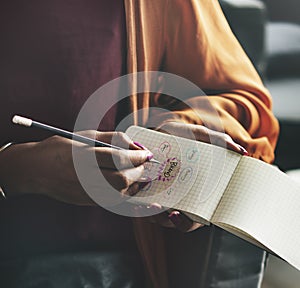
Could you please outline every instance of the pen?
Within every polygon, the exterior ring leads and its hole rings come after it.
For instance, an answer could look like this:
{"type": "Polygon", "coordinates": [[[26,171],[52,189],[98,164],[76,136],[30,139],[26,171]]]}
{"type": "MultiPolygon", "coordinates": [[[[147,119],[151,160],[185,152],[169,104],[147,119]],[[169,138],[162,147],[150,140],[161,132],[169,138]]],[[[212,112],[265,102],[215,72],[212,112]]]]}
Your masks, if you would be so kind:
{"type": "MultiPolygon", "coordinates": [[[[32,120],[33,119],[26,118],[21,116],[15,115],[12,120],[13,123],[21,125],[28,127],[34,127],[39,128],[53,132],[55,134],[66,138],[75,140],[82,143],[97,147],[106,147],[121,150],[127,150],[124,148],[120,147],[110,144],[97,140],[68,131],[58,128],[32,120]]],[[[153,158],[148,160],[150,161],[148,162],[152,162],[158,164],[160,164],[161,163],[153,158]]]]}

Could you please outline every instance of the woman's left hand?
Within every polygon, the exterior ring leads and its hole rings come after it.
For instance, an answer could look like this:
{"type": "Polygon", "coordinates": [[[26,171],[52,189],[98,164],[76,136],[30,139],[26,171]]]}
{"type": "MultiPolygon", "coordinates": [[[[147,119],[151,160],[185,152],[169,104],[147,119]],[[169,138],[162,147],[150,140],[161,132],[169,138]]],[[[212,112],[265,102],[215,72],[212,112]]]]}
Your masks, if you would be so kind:
{"type": "Polygon", "coordinates": [[[165,211],[161,205],[157,203],[154,203],[147,207],[138,206],[141,210],[141,214],[142,213],[144,209],[149,210],[146,212],[150,212],[154,215],[146,217],[142,218],[147,222],[156,223],[164,227],[171,228],[175,228],[180,231],[183,232],[189,232],[197,229],[204,226],[204,225],[201,224],[193,221],[181,212],[176,210],[171,211],[165,211]]]}
{"type": "MultiPolygon", "coordinates": [[[[175,122],[168,122],[159,128],[159,131],[173,135],[207,143],[223,147],[238,153],[242,155],[246,155],[248,154],[245,148],[234,142],[232,138],[227,134],[216,131],[209,129],[202,125],[190,124],[175,122]]],[[[194,222],[180,211],[175,210],[171,212],[163,211],[163,209],[160,205],[155,203],[151,205],[146,209],[152,209],[154,215],[146,218],[148,221],[157,223],[160,225],[165,227],[176,228],[181,231],[186,232],[192,231],[199,228],[204,225],[194,222]]]]}
{"type": "Polygon", "coordinates": [[[207,143],[222,147],[238,153],[242,155],[249,155],[245,148],[238,144],[234,142],[234,140],[228,134],[221,132],[212,130],[202,125],[181,123],[179,122],[168,122],[159,127],[159,131],[176,136],[207,143]]]}

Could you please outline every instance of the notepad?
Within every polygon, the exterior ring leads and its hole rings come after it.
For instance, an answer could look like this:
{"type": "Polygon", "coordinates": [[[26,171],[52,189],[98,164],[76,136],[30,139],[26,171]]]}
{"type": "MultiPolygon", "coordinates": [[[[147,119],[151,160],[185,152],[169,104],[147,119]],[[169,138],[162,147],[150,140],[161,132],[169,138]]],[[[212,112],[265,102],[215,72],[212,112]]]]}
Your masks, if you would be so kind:
{"type": "Polygon", "coordinates": [[[135,197],[131,197],[131,202],[142,204],[158,203],[166,207],[179,210],[195,221],[207,225],[212,223],[254,244],[279,256],[300,270],[300,223],[300,184],[295,181],[276,167],[253,158],[240,155],[224,148],[201,142],[174,136],[132,125],[125,133],[134,140],[143,144],[153,152],[155,159],[160,160],[160,165],[149,162],[145,166],[145,177],[149,177],[149,182],[135,197]]]}

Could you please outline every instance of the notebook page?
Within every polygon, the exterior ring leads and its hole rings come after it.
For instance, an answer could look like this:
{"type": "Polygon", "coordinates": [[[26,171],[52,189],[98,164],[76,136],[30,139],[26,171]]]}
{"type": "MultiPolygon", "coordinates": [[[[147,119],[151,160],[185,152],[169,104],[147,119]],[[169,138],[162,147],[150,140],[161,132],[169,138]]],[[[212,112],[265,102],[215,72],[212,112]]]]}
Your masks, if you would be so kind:
{"type": "Polygon", "coordinates": [[[240,238],[245,240],[273,254],[274,254],[273,251],[272,251],[262,244],[249,234],[246,233],[246,232],[239,229],[233,226],[227,224],[221,223],[219,223],[215,225],[218,226],[223,229],[233,234],[234,234],[240,238]]]}
{"type": "Polygon", "coordinates": [[[212,222],[220,226],[223,224],[228,227],[232,226],[250,235],[263,245],[300,270],[300,252],[299,248],[300,238],[300,185],[288,176],[275,167],[249,157],[243,157],[240,162],[227,188],[213,217],[212,222]]]}
{"type": "Polygon", "coordinates": [[[156,202],[166,207],[177,209],[187,213],[194,220],[207,224],[203,219],[209,221],[213,214],[235,168],[240,160],[241,156],[235,153],[219,147],[204,143],[161,133],[151,130],[135,126],[131,126],[126,132],[133,140],[142,143],[154,154],[154,158],[160,161],[161,165],[147,163],[146,176],[153,180],[134,197],[131,197],[130,201],[136,203],[144,203],[148,204],[156,202]],[[173,161],[173,168],[171,164],[173,161]]]}
{"type": "MultiPolygon", "coordinates": [[[[195,182],[191,188],[190,197],[183,198],[174,208],[175,208],[184,212],[194,221],[198,222],[199,218],[198,217],[204,218],[206,220],[210,221],[221,198],[232,176],[237,165],[240,160],[241,156],[235,153],[222,148],[211,145],[207,145],[210,153],[210,165],[205,164],[201,165],[198,172],[198,176],[195,180],[195,182]]],[[[198,144],[201,146],[204,144],[198,144]]]]}

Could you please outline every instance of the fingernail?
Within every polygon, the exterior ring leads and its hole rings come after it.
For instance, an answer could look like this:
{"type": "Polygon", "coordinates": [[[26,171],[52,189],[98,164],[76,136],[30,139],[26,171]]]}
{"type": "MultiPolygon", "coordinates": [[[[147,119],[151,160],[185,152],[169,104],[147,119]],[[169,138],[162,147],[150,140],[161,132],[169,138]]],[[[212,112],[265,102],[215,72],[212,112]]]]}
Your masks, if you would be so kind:
{"type": "Polygon", "coordinates": [[[143,176],[141,177],[136,181],[141,182],[147,182],[147,183],[151,181],[151,179],[149,177],[143,176]]]}
{"type": "Polygon", "coordinates": [[[182,222],[182,220],[180,212],[177,211],[173,211],[168,217],[175,226],[179,226],[182,222]]]}
{"type": "Polygon", "coordinates": [[[149,151],[149,153],[147,157],[147,161],[151,161],[149,160],[153,159],[154,155],[143,145],[138,142],[133,142],[135,145],[141,148],[146,151],[149,151]]]}
{"type": "Polygon", "coordinates": [[[147,161],[151,161],[149,160],[153,159],[154,155],[151,153],[149,153],[147,157],[147,161]]]}
{"type": "Polygon", "coordinates": [[[248,156],[249,154],[247,150],[245,148],[238,144],[238,146],[240,149],[240,150],[244,156],[248,156]]]}
{"type": "Polygon", "coordinates": [[[133,142],[135,145],[143,149],[144,150],[148,150],[146,147],[138,142],[133,142]]]}

